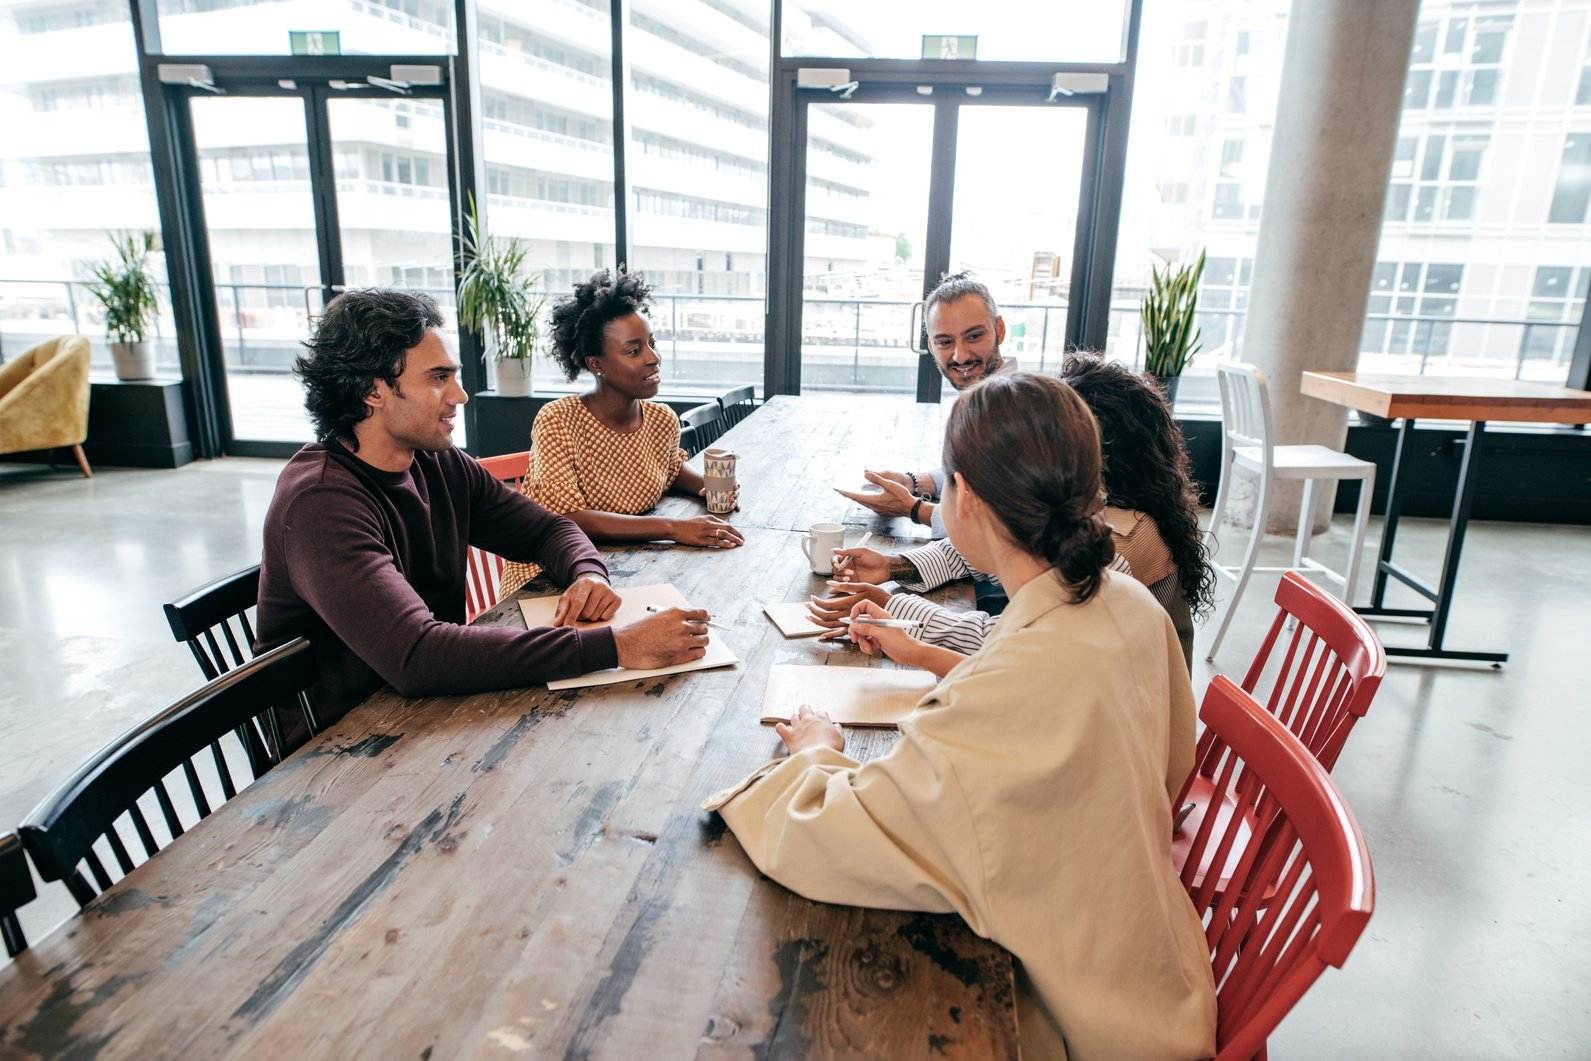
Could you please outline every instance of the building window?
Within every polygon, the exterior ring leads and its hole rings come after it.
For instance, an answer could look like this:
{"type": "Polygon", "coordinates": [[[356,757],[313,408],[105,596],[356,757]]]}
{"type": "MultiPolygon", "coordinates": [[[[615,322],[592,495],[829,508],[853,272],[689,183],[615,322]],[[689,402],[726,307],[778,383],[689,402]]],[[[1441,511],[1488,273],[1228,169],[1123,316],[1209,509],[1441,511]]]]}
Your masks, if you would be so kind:
{"type": "Polygon", "coordinates": [[[1447,354],[1451,345],[1453,324],[1444,318],[1455,317],[1465,266],[1456,263],[1380,262],[1375,266],[1360,354],[1413,356],[1422,359],[1447,354]]]}
{"type": "Polygon", "coordinates": [[[1559,363],[1566,362],[1572,352],[1578,323],[1582,320],[1588,289],[1591,284],[1591,266],[1537,266],[1526,316],[1526,320],[1554,325],[1527,327],[1523,342],[1524,355],[1529,358],[1547,358],[1559,363]]]}
{"type": "Polygon", "coordinates": [[[1425,21],[1417,29],[1405,85],[1404,110],[1445,109],[1495,105],[1498,100],[1502,65],[1513,20],[1511,15],[1474,18],[1467,16],[1449,16],[1447,21],[1425,21]]]}
{"type": "Polygon", "coordinates": [[[1431,134],[1422,141],[1418,137],[1401,136],[1396,144],[1384,216],[1386,221],[1426,223],[1441,221],[1465,221],[1473,219],[1488,136],[1474,134],[1454,135],[1431,134]]]}
{"type": "Polygon", "coordinates": [[[1587,219],[1587,209],[1591,202],[1591,133],[1570,134],[1566,139],[1556,185],[1547,220],[1551,223],[1583,224],[1587,219]]]}

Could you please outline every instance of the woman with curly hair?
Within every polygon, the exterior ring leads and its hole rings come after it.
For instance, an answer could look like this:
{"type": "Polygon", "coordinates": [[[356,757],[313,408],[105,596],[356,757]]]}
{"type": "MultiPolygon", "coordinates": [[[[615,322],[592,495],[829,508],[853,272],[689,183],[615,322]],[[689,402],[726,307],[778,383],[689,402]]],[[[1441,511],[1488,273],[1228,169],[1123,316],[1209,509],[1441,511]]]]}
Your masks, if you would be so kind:
{"type": "MultiPolygon", "coordinates": [[[[1022,1055],[1045,1058],[1204,1058],[1215,1052],[1216,998],[1201,922],[1167,855],[1173,801],[1194,759],[1194,696],[1170,619],[1141,584],[1105,569],[1113,553],[1112,534],[1099,515],[1100,451],[1094,419],[1076,392],[1053,376],[1018,372],[987,379],[963,393],[949,414],[943,449],[943,514],[948,536],[971,564],[998,577],[1011,600],[981,650],[957,664],[899,725],[900,739],[888,753],[862,764],[846,755],[843,730],[808,706],[777,730],[791,753],[709,800],[760,870],[803,896],[824,902],[961,915],[974,931],[1008,948],[1014,957],[1022,1055]]],[[[862,648],[914,663],[914,642],[902,630],[857,624],[862,648]]],[[[852,616],[889,614],[865,600],[852,616]]]]}
{"type": "MultiPolygon", "coordinates": [[[[1198,492],[1193,483],[1182,433],[1165,398],[1150,380],[1126,366],[1095,354],[1075,353],[1066,359],[1059,375],[1088,405],[1099,426],[1104,466],[1105,521],[1112,529],[1117,561],[1150,590],[1172,618],[1187,664],[1191,670],[1195,619],[1213,609],[1214,576],[1198,524],[1198,492]]],[[[893,557],[867,549],[842,550],[838,555],[852,555],[851,581],[833,584],[834,597],[812,600],[813,621],[836,628],[833,636],[843,636],[839,621],[858,600],[869,599],[902,618],[925,622],[921,641],[948,651],[929,668],[941,674],[961,656],[977,650],[997,619],[983,612],[948,609],[910,593],[890,594],[876,584],[893,578],[909,590],[927,590],[958,577],[970,577],[972,570],[949,541],[943,539],[893,557]]]]}
{"type": "MultiPolygon", "coordinates": [[[[575,287],[573,295],[559,301],[552,310],[552,353],[569,382],[588,371],[596,384],[588,393],[563,397],[541,408],[532,427],[529,467],[521,489],[544,507],[575,522],[592,540],[612,542],[667,541],[709,549],[732,548],[744,543],[740,531],[712,514],[677,520],[647,515],[667,492],[699,496],[706,490],[701,474],[685,467],[678,417],[668,406],[652,401],[660,389],[660,360],[649,323],[650,289],[641,275],[601,271],[575,287]]],[[[540,572],[534,564],[507,564],[500,583],[506,596],[540,572]]]]}

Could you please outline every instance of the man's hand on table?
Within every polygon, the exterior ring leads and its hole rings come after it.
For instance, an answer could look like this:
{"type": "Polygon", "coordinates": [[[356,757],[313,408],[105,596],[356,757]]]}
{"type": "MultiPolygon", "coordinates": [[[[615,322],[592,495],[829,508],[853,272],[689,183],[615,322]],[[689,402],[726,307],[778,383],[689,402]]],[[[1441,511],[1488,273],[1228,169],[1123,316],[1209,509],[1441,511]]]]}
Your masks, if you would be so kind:
{"type": "Polygon", "coordinates": [[[704,657],[708,641],[708,629],[705,624],[710,615],[706,610],[671,608],[644,619],[613,630],[619,665],[625,669],[646,670],[675,665],[704,657]]]}
{"type": "Polygon", "coordinates": [[[890,471],[880,472],[865,470],[864,477],[871,483],[880,487],[882,492],[857,492],[836,489],[838,493],[882,516],[909,516],[918,499],[911,491],[907,484],[909,480],[903,473],[890,471]]]}
{"type": "Polygon", "coordinates": [[[620,597],[603,576],[591,573],[579,576],[560,596],[553,618],[553,626],[572,626],[578,621],[595,621],[611,619],[616,613],[620,603],[620,597]]]}

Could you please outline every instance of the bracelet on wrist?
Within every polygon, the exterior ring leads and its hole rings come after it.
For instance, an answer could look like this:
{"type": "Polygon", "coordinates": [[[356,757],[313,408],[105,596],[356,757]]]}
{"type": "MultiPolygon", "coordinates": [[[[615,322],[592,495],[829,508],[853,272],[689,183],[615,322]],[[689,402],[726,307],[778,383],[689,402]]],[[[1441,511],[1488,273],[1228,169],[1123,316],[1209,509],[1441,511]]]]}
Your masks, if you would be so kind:
{"type": "Polygon", "coordinates": [[[908,471],[907,474],[911,481],[911,493],[920,497],[922,493],[919,487],[918,477],[912,472],[908,471]]]}
{"type": "Polygon", "coordinates": [[[910,520],[915,523],[919,523],[923,522],[919,518],[919,514],[921,507],[926,498],[919,496],[913,504],[910,514],[910,520]]]}

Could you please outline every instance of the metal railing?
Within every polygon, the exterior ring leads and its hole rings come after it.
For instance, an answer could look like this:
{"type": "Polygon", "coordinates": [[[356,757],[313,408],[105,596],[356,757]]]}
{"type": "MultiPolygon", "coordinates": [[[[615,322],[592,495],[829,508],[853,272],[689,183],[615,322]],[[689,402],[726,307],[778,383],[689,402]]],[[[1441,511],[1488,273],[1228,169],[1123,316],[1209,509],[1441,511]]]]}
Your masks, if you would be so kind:
{"type": "MultiPolygon", "coordinates": [[[[1567,372],[1578,321],[1374,314],[1366,316],[1361,347],[1361,367],[1423,374],[1434,371],[1548,380],[1567,372]],[[1499,347],[1499,331],[1509,343],[1506,359],[1490,354],[1499,347]]],[[[763,295],[654,294],[653,327],[665,355],[667,378],[675,382],[761,377],[763,348],[763,295]]],[[[877,389],[883,380],[910,371],[915,357],[908,332],[914,300],[804,294],[803,359],[824,366],[830,385],[877,389]]],[[[314,315],[320,311],[322,290],[319,284],[217,283],[229,371],[287,372],[314,315]]],[[[103,333],[103,314],[79,281],[0,279],[0,358],[64,330],[96,338],[103,333]]],[[[1039,371],[1050,368],[1065,353],[1065,301],[1007,303],[1001,307],[1007,326],[1006,349],[1039,371]]],[[[1117,300],[1112,306],[1106,353],[1138,366],[1143,362],[1137,298],[1117,300]]],[[[1205,351],[1225,347],[1231,357],[1242,357],[1243,309],[1201,310],[1205,351]]],[[[157,315],[152,333],[162,370],[176,371],[176,350],[170,317],[157,315]]],[[[455,297],[452,287],[417,287],[450,308],[455,297]]],[[[95,364],[110,364],[103,342],[95,341],[95,364]]],[[[1190,375],[1213,375],[1213,364],[1195,362],[1190,375]]],[[[896,380],[881,389],[911,389],[896,380]]]]}

